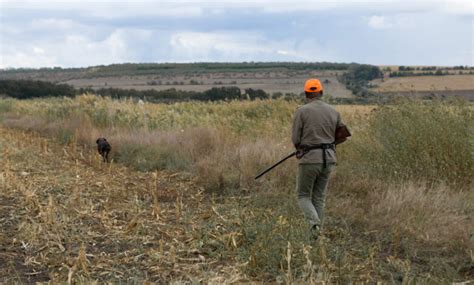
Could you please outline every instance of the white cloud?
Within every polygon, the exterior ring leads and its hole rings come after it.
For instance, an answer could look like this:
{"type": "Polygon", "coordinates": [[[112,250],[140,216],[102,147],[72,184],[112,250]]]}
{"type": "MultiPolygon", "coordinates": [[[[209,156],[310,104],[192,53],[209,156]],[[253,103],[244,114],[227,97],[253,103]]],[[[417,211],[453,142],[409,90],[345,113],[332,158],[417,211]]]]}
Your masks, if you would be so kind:
{"type": "Polygon", "coordinates": [[[301,12],[303,16],[312,16],[303,12],[327,11],[331,10],[336,11],[346,11],[349,9],[374,13],[389,13],[393,14],[400,13],[435,12],[444,14],[448,13],[458,15],[474,15],[474,0],[381,0],[377,1],[369,0],[333,0],[313,1],[307,0],[285,1],[255,0],[257,1],[243,2],[243,6],[247,5],[257,7],[262,7],[264,12],[273,13],[301,12]]]}
{"type": "Polygon", "coordinates": [[[68,12],[73,11],[82,14],[106,19],[110,19],[126,17],[152,16],[184,18],[189,17],[197,17],[203,14],[202,8],[200,4],[185,5],[178,2],[162,1],[151,0],[131,1],[101,0],[103,1],[84,0],[80,1],[76,0],[21,0],[0,0],[2,4],[2,9],[24,9],[33,10],[38,12],[43,11],[68,12]]]}
{"type": "Polygon", "coordinates": [[[99,40],[95,40],[81,34],[75,34],[65,35],[61,41],[53,42],[39,40],[29,45],[24,45],[13,43],[8,43],[3,46],[0,61],[0,68],[13,67],[33,67],[56,66],[73,67],[136,61],[136,54],[131,45],[136,43],[143,44],[147,42],[152,35],[151,31],[135,29],[116,29],[103,39],[99,40]]]}
{"type": "Polygon", "coordinates": [[[179,32],[171,36],[170,41],[170,45],[172,49],[172,60],[183,61],[257,61],[261,60],[265,61],[286,60],[301,61],[340,60],[337,56],[327,48],[323,48],[314,40],[306,40],[296,43],[294,39],[289,39],[282,41],[273,40],[258,32],[240,31],[224,31],[220,32],[179,32]]]}
{"type": "Polygon", "coordinates": [[[369,27],[378,30],[391,28],[393,25],[388,21],[386,17],[382,16],[374,15],[367,19],[369,27]]]}
{"type": "Polygon", "coordinates": [[[39,47],[33,47],[33,53],[36,54],[44,54],[45,52],[45,50],[39,47]]]}
{"type": "Polygon", "coordinates": [[[132,2],[133,4],[120,3],[112,6],[106,5],[92,5],[97,7],[94,9],[88,11],[90,15],[105,18],[113,18],[130,17],[145,16],[168,17],[180,18],[199,17],[204,13],[200,7],[182,7],[163,5],[154,3],[132,2]]]}
{"type": "Polygon", "coordinates": [[[204,60],[205,61],[211,60],[217,54],[224,58],[229,58],[229,60],[237,60],[240,58],[245,58],[253,54],[272,52],[266,46],[259,43],[262,36],[260,34],[245,32],[233,32],[229,33],[221,32],[212,32],[208,33],[198,32],[180,32],[173,35],[170,40],[170,44],[173,50],[174,56],[185,59],[188,58],[194,58],[198,61],[204,60]]]}
{"type": "Polygon", "coordinates": [[[64,30],[69,29],[80,26],[79,24],[69,19],[46,18],[40,18],[42,19],[33,19],[30,24],[32,29],[60,29],[64,30]]]}
{"type": "Polygon", "coordinates": [[[351,9],[363,10],[374,13],[424,12],[433,11],[464,15],[474,15],[474,1],[470,0],[381,0],[377,1],[369,0],[324,0],[320,1],[304,0],[297,0],[293,1],[285,0],[210,0],[206,1],[196,0],[142,0],[138,1],[96,0],[0,0],[4,8],[25,8],[39,10],[47,10],[58,11],[73,10],[86,12],[86,14],[107,18],[130,16],[147,16],[192,17],[204,16],[203,10],[208,10],[212,13],[216,11],[243,8],[261,9],[265,13],[274,13],[302,12],[302,16],[308,16],[304,12],[324,11],[331,10],[337,11],[351,9]]]}
{"type": "Polygon", "coordinates": [[[199,32],[185,31],[170,33],[136,29],[115,29],[107,37],[97,40],[89,37],[85,34],[67,34],[60,40],[55,42],[39,40],[28,44],[14,43],[9,43],[3,51],[0,61],[0,68],[13,67],[33,67],[56,66],[70,67],[87,66],[125,62],[138,62],[145,56],[147,62],[157,61],[180,62],[213,61],[320,61],[325,60],[334,61],[341,60],[328,48],[323,48],[313,40],[307,40],[296,43],[294,39],[274,40],[257,31],[235,31],[199,32]]]}
{"type": "Polygon", "coordinates": [[[18,51],[13,51],[5,54],[2,50],[2,54],[0,56],[0,68],[17,67],[36,67],[36,68],[48,66],[50,67],[57,66],[57,61],[55,57],[49,56],[42,54],[38,54],[33,51],[28,52],[18,51]]]}
{"type": "Polygon", "coordinates": [[[15,66],[82,66],[123,62],[150,61],[256,61],[277,60],[300,61],[356,61],[372,63],[389,63],[397,57],[407,62],[417,60],[424,64],[436,64],[440,58],[452,58],[452,64],[472,64],[473,31],[471,18],[474,14],[474,0],[323,0],[319,1],[239,0],[206,1],[190,0],[163,1],[155,0],[124,1],[116,0],[0,0],[2,21],[0,27],[0,67],[15,66]],[[423,59],[414,53],[412,48],[401,48],[404,42],[409,42],[426,52],[423,59]],[[450,38],[439,47],[439,31],[450,38]],[[317,30],[317,36],[305,37],[311,29],[317,30]],[[469,47],[470,54],[462,52],[460,46],[469,47]],[[394,47],[389,57],[385,59],[387,50],[394,47]],[[354,39],[363,41],[352,47],[354,39]],[[366,32],[371,29],[384,32],[366,32]],[[374,51],[374,42],[380,48],[374,51]],[[450,33],[453,29],[459,33],[450,33]]]}
{"type": "Polygon", "coordinates": [[[441,10],[453,14],[457,15],[461,15],[474,16],[474,1],[470,0],[451,0],[449,1],[444,1],[442,6],[441,4],[440,8],[441,10]]]}
{"type": "Polygon", "coordinates": [[[211,32],[207,33],[203,32],[181,32],[173,35],[170,42],[172,47],[186,50],[205,51],[212,49],[222,52],[235,53],[262,52],[268,51],[265,47],[257,44],[262,36],[261,34],[249,32],[211,32]]]}

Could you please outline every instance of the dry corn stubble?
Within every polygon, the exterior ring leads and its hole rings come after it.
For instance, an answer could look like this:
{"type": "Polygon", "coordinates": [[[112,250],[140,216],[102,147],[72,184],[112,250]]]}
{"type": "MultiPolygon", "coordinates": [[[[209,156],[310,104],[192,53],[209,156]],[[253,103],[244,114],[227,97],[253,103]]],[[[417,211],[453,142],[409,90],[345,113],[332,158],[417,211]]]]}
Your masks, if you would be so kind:
{"type": "Polygon", "coordinates": [[[0,280],[7,282],[19,281],[23,282],[48,281],[69,283],[114,280],[130,281],[149,280],[153,281],[180,280],[185,276],[206,276],[207,280],[224,280],[238,276],[234,269],[223,266],[214,272],[212,265],[219,261],[196,249],[190,249],[188,245],[195,242],[195,233],[184,228],[198,228],[194,225],[199,217],[189,214],[187,208],[190,204],[202,202],[202,197],[190,194],[199,193],[193,181],[187,178],[181,178],[174,173],[164,172],[145,173],[131,171],[121,165],[89,164],[99,158],[92,153],[77,149],[71,145],[63,147],[48,141],[48,150],[45,149],[45,139],[0,127],[2,151],[2,183],[0,217],[2,227],[0,260],[3,266],[0,272],[0,280]]]}

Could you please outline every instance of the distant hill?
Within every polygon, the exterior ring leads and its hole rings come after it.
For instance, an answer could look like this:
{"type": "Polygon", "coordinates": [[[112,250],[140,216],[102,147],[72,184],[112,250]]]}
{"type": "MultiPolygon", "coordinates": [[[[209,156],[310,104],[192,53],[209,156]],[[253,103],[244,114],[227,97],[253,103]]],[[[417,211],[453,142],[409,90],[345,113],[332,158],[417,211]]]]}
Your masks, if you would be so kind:
{"type": "Polygon", "coordinates": [[[58,67],[50,68],[31,69],[27,68],[7,69],[0,70],[0,79],[32,79],[52,81],[57,82],[75,79],[126,76],[155,75],[158,74],[177,75],[203,73],[236,72],[240,73],[245,72],[284,71],[332,70],[345,70],[351,65],[347,63],[333,63],[327,62],[305,63],[281,62],[244,62],[242,63],[129,63],[97,66],[82,68],[62,68],[58,67]]]}

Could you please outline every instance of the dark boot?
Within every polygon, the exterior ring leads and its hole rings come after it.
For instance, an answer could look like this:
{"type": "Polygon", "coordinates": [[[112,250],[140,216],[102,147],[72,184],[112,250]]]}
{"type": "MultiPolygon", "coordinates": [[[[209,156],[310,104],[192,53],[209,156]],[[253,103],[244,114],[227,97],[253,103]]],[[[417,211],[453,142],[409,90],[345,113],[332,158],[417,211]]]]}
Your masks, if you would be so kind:
{"type": "Polygon", "coordinates": [[[320,226],[318,225],[313,225],[310,230],[310,238],[315,241],[320,237],[321,231],[320,226]]]}

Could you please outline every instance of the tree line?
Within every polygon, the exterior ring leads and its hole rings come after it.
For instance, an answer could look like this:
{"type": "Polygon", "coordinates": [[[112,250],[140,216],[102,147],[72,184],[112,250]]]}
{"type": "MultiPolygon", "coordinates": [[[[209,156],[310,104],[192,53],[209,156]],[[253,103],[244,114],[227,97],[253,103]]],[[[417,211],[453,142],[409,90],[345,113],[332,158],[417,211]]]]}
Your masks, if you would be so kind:
{"type": "MultiPolygon", "coordinates": [[[[403,66],[399,66],[398,69],[400,71],[427,71],[446,70],[473,70],[474,68],[474,67],[459,65],[460,66],[446,67],[426,66],[419,67],[403,66]]],[[[388,68],[388,71],[390,71],[390,68],[388,68]]]]}
{"type": "Polygon", "coordinates": [[[173,88],[165,90],[139,90],[131,89],[103,88],[95,90],[91,88],[83,88],[75,89],[72,85],[64,84],[58,84],[44,81],[28,80],[0,80],[0,95],[6,96],[19,99],[24,99],[48,97],[72,97],[86,93],[93,93],[98,95],[115,99],[133,98],[145,100],[151,102],[171,102],[195,100],[200,101],[240,100],[250,99],[250,100],[270,98],[270,95],[263,90],[249,88],[242,91],[239,87],[231,86],[216,87],[202,92],[194,91],[184,91],[173,88]]]}
{"type": "Polygon", "coordinates": [[[117,99],[134,98],[156,103],[186,101],[211,101],[234,100],[242,100],[249,99],[251,100],[269,98],[271,96],[263,90],[250,88],[244,89],[244,93],[240,88],[233,86],[224,86],[222,87],[214,87],[205,91],[190,91],[178,90],[174,88],[163,90],[140,90],[130,89],[108,88],[103,88],[95,90],[88,88],[82,88],[78,90],[78,94],[93,93],[102,96],[117,99]]]}
{"type": "MultiPolygon", "coordinates": [[[[422,76],[439,76],[450,75],[454,75],[454,73],[450,73],[449,71],[445,70],[438,69],[435,71],[425,71],[421,72],[405,71],[398,71],[391,72],[389,73],[389,77],[403,77],[422,76]]],[[[470,74],[470,75],[474,74],[474,71],[464,71],[460,70],[457,74],[470,74]]]]}
{"type": "Polygon", "coordinates": [[[50,82],[33,80],[0,80],[0,95],[4,95],[15,98],[20,99],[24,99],[46,97],[64,97],[62,96],[70,97],[75,96],[77,92],[72,85],[64,84],[58,84],[50,82]]]}

